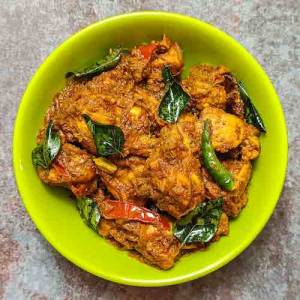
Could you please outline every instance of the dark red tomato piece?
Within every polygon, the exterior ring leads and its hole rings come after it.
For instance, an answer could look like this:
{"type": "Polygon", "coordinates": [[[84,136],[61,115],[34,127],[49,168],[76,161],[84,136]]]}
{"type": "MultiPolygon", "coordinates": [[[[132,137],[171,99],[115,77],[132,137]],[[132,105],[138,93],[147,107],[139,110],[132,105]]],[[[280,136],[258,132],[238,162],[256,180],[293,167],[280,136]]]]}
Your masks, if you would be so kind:
{"type": "Polygon", "coordinates": [[[113,200],[105,200],[101,202],[100,201],[100,205],[101,213],[105,219],[123,219],[128,220],[139,221],[145,223],[156,224],[160,223],[164,227],[167,229],[170,229],[170,224],[168,220],[157,213],[145,208],[137,206],[132,203],[123,201],[113,200]]]}
{"type": "Polygon", "coordinates": [[[148,59],[151,58],[151,57],[154,52],[158,47],[158,45],[153,43],[152,44],[144,45],[143,45],[138,48],[144,58],[144,59],[148,59]]]}

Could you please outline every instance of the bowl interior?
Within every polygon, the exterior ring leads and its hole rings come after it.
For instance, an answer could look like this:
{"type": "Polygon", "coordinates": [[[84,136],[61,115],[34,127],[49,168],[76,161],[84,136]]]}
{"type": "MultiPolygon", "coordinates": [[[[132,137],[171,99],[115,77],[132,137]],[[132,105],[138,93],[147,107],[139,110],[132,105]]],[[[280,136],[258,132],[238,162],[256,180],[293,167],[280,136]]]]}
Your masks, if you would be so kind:
{"type": "Polygon", "coordinates": [[[20,106],[15,125],[14,140],[14,164],[16,179],[21,196],[30,215],[40,231],[55,248],[73,263],[94,274],[120,283],[145,286],[155,286],[179,283],[200,277],[220,267],[238,255],[256,236],[261,231],[271,214],[279,197],[284,180],[287,160],[287,137],[283,113],[277,95],[264,71],[246,50],[226,34],[203,22],[182,15],[158,12],[140,12],[111,18],[92,25],[70,38],[50,55],[37,72],[28,87],[20,106]],[[35,138],[46,111],[55,93],[62,89],[65,84],[64,74],[68,71],[76,69],[96,60],[104,54],[108,48],[120,45],[131,47],[139,43],[161,38],[163,33],[179,43],[184,52],[185,67],[184,75],[190,66],[199,63],[223,64],[229,67],[236,76],[243,81],[252,99],[263,118],[267,129],[267,134],[261,137],[262,149],[260,157],[255,163],[254,171],[249,190],[249,202],[238,218],[231,222],[229,237],[222,237],[219,242],[211,244],[207,251],[202,251],[182,257],[172,270],[162,271],[141,263],[124,252],[119,250],[98,236],[83,223],[67,191],[56,188],[50,188],[41,183],[31,162],[31,152],[35,144],[35,138]]]}

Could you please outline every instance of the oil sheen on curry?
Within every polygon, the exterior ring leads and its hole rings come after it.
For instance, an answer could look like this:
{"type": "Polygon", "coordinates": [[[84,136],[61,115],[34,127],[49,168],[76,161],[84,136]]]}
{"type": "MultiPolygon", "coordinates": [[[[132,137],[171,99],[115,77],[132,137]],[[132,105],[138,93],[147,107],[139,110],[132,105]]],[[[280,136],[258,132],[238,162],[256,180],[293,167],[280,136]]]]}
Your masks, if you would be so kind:
{"type": "Polygon", "coordinates": [[[86,224],[98,234],[120,248],[130,251],[132,255],[144,262],[162,269],[170,269],[184,253],[201,250],[229,233],[229,220],[238,216],[247,203],[247,188],[252,172],[252,163],[260,154],[259,134],[266,132],[263,122],[242,83],[224,66],[215,66],[204,64],[191,66],[185,79],[180,78],[184,66],[183,53],[179,45],[165,36],[162,40],[136,46],[131,50],[120,48],[110,49],[107,55],[91,65],[80,70],[72,70],[66,75],[67,81],[65,88],[54,97],[37,137],[37,146],[32,152],[32,160],[42,181],[48,185],[65,187],[71,191],[79,212],[86,224]]]}

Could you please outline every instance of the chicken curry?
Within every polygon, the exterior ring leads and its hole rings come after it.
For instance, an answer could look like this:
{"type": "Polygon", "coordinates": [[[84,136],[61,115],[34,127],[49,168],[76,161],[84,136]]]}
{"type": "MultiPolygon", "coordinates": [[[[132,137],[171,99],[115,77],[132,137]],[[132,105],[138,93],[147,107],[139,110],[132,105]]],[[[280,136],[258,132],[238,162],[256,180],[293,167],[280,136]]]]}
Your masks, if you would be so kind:
{"type": "Polygon", "coordinates": [[[109,51],[107,56],[90,66],[79,71],[67,73],[67,86],[54,97],[37,137],[37,146],[32,153],[32,160],[42,181],[48,185],[65,187],[71,191],[81,216],[93,230],[119,247],[127,250],[144,262],[163,269],[169,269],[185,253],[202,249],[229,232],[229,219],[237,217],[247,202],[247,188],[252,172],[252,161],[258,157],[260,152],[259,134],[265,131],[264,123],[251,101],[242,83],[236,79],[227,67],[202,64],[191,67],[185,80],[180,78],[184,65],[182,49],[165,35],[162,40],[140,45],[130,50],[118,48],[109,51]]]}

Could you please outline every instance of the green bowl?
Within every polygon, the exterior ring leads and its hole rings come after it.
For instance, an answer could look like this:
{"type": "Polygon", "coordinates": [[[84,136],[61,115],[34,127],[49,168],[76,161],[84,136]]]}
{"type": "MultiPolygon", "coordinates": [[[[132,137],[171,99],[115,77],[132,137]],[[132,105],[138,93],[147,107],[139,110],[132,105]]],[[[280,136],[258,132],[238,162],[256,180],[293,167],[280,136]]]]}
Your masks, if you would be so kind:
{"type": "Polygon", "coordinates": [[[235,40],[223,32],[208,24],[193,18],[173,13],[148,11],[127,14],[114,17],[95,23],[69,38],[48,57],[38,70],[30,82],[20,105],[15,124],[13,147],[14,170],[19,191],[28,212],[43,236],[65,257],[86,271],[109,280],[124,284],[140,286],[161,286],[182,283],[205,275],[218,269],[239,255],[256,237],[271,216],[281,192],[284,182],[287,163],[287,132],[283,113],[279,99],[268,77],[256,60],[235,40]],[[263,117],[268,133],[261,137],[262,150],[259,158],[255,163],[254,171],[249,190],[249,202],[238,218],[231,223],[229,236],[221,238],[219,242],[211,244],[207,250],[187,255],[181,258],[171,270],[163,271],[144,264],[129,256],[127,252],[119,250],[97,235],[83,223],[68,192],[62,189],[48,187],[40,181],[31,162],[31,152],[35,145],[35,138],[46,111],[54,95],[65,86],[64,74],[68,71],[77,69],[98,59],[111,47],[122,45],[129,47],[155,39],[160,39],[164,33],[183,47],[186,73],[190,65],[202,63],[221,64],[228,66],[237,77],[243,81],[257,108],[263,117]]]}

